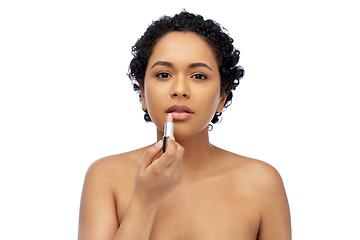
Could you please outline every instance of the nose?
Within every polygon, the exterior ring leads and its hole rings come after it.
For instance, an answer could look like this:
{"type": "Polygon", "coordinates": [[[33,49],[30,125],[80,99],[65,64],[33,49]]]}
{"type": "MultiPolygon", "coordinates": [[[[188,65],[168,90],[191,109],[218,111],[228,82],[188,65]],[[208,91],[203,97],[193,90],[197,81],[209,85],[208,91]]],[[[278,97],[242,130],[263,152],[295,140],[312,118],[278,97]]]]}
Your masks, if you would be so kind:
{"type": "Polygon", "coordinates": [[[190,92],[188,87],[188,83],[187,83],[185,78],[175,78],[177,79],[173,79],[173,83],[171,91],[171,96],[172,98],[176,97],[180,97],[189,98],[190,96],[190,92]]]}

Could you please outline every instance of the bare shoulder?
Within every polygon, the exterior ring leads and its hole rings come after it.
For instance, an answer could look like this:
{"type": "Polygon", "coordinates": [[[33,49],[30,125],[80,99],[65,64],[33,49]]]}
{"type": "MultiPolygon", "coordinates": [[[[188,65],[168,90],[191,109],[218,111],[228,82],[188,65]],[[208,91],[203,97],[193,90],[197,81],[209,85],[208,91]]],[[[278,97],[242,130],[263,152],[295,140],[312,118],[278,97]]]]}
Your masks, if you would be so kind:
{"type": "Polygon", "coordinates": [[[232,177],[232,181],[239,183],[243,183],[246,182],[246,186],[239,184],[239,186],[254,190],[258,193],[265,194],[272,194],[278,191],[284,191],[283,183],[281,177],[279,173],[274,167],[267,163],[263,161],[256,159],[243,156],[221,149],[219,149],[219,159],[225,160],[224,163],[224,171],[227,175],[232,177]]]}
{"type": "Polygon", "coordinates": [[[134,176],[137,168],[138,163],[145,151],[147,147],[146,147],[128,152],[110,156],[105,157],[98,160],[92,163],[89,167],[86,173],[83,192],[89,190],[104,191],[113,192],[113,186],[117,187],[121,186],[122,182],[128,181],[129,177],[134,176]]]}
{"type": "Polygon", "coordinates": [[[231,166],[234,171],[243,175],[246,171],[248,177],[252,176],[257,179],[257,181],[261,180],[266,182],[271,181],[277,181],[281,178],[279,173],[274,167],[267,163],[263,161],[256,159],[247,157],[240,155],[221,149],[219,149],[221,157],[221,159],[225,159],[228,165],[231,166]]]}
{"type": "Polygon", "coordinates": [[[270,187],[281,186],[283,185],[281,177],[279,173],[276,169],[276,168],[269,164],[263,161],[256,159],[245,157],[241,157],[247,159],[245,160],[246,164],[244,164],[245,171],[248,172],[249,178],[251,178],[257,186],[258,187],[266,188],[270,187]]]}
{"type": "Polygon", "coordinates": [[[103,198],[107,198],[109,202],[113,202],[115,197],[119,191],[125,191],[131,187],[128,183],[132,183],[135,175],[138,163],[147,147],[143,148],[120,154],[105,157],[98,160],[92,163],[89,167],[86,174],[83,188],[82,199],[82,203],[85,201],[99,198],[100,195],[103,198]]]}
{"type": "Polygon", "coordinates": [[[233,176],[232,180],[236,182],[237,189],[251,198],[259,212],[260,220],[260,225],[258,238],[259,240],[266,239],[282,239],[286,240],[291,239],[291,226],[289,205],[281,176],[275,168],[269,164],[259,160],[237,155],[236,154],[224,151],[223,154],[232,167],[229,175],[233,176]]]}
{"type": "Polygon", "coordinates": [[[110,179],[119,175],[120,174],[124,174],[128,173],[132,169],[136,169],[139,161],[146,150],[147,147],[138,149],[120,154],[118,154],[104,157],[93,162],[89,167],[86,176],[98,176],[98,178],[106,180],[106,179],[110,179]]]}
{"type": "Polygon", "coordinates": [[[137,168],[137,163],[147,148],[143,148],[129,152],[106,157],[100,159],[91,164],[86,174],[83,189],[80,208],[79,231],[79,239],[99,239],[95,236],[100,236],[104,239],[113,239],[113,237],[116,233],[119,226],[119,220],[117,214],[116,193],[120,191],[124,191],[128,193],[127,195],[131,194],[131,188],[129,179],[133,179],[137,168]]]}

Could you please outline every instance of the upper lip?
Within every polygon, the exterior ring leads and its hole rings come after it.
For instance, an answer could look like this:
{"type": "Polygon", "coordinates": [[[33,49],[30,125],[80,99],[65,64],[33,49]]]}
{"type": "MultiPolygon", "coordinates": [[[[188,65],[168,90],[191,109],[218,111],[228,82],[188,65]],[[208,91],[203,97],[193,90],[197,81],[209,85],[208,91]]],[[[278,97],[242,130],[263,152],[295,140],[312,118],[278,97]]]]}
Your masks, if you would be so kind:
{"type": "Polygon", "coordinates": [[[166,113],[175,112],[183,112],[194,113],[190,108],[184,105],[174,105],[170,107],[169,107],[166,112],[166,113]]]}

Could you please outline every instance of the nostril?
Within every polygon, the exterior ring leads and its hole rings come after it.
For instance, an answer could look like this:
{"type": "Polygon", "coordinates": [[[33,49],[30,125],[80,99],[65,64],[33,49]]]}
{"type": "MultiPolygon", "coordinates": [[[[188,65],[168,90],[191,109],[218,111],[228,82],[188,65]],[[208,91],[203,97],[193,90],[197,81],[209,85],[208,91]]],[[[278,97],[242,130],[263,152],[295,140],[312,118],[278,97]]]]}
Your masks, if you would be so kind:
{"type": "Polygon", "coordinates": [[[190,96],[186,93],[179,93],[181,94],[174,92],[172,93],[171,94],[172,97],[177,97],[179,96],[187,98],[190,96]]]}

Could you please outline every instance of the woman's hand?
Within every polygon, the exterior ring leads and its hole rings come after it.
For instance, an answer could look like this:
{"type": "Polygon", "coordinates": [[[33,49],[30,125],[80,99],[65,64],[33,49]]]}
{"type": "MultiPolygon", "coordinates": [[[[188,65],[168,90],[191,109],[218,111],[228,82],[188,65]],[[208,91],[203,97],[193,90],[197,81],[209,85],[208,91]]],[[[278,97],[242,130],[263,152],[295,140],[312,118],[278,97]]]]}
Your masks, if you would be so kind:
{"type": "Polygon", "coordinates": [[[160,140],[158,143],[148,148],[139,163],[136,174],[134,191],[132,200],[139,202],[152,208],[156,208],[163,198],[167,195],[181,182],[182,176],[182,162],[184,149],[180,144],[176,143],[174,137],[170,137],[167,144],[168,144],[166,152],[159,158],[154,160],[156,156],[162,151],[163,141],[160,140]]]}

